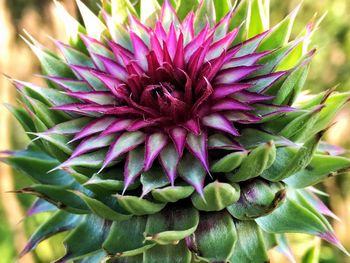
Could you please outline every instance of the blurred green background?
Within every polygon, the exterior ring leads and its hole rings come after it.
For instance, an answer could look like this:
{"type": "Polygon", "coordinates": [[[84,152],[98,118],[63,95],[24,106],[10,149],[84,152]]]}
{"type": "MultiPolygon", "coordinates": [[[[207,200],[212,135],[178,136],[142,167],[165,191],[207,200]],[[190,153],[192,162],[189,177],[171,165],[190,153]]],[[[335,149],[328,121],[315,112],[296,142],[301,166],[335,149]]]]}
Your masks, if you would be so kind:
{"type": "MultiPolygon", "coordinates": [[[[314,37],[314,44],[319,52],[313,61],[308,81],[305,88],[316,93],[339,84],[338,90],[350,92],[350,0],[304,0],[301,11],[297,18],[294,34],[296,36],[317,12],[318,17],[328,12],[321,26],[314,37]]],[[[55,15],[55,11],[51,0],[0,0],[0,71],[15,78],[41,83],[39,79],[32,76],[41,71],[35,58],[19,37],[24,28],[43,44],[52,47],[52,42],[47,35],[64,40],[64,34],[62,26],[55,15]]],[[[16,256],[30,234],[48,215],[43,214],[29,218],[25,218],[25,212],[33,200],[30,196],[17,196],[6,191],[17,189],[30,184],[25,176],[12,171],[1,163],[0,173],[0,263],[11,263],[17,260],[16,256]]],[[[334,228],[339,238],[350,251],[350,191],[350,177],[345,174],[334,178],[330,178],[317,188],[327,191],[331,196],[324,199],[340,218],[341,222],[333,221],[334,228]]],[[[2,106],[0,110],[0,150],[21,148],[28,142],[24,133],[2,106]]],[[[63,253],[64,248],[58,245],[65,235],[61,234],[39,245],[36,251],[18,261],[27,263],[38,262],[48,263],[63,253]]],[[[330,130],[326,136],[328,141],[350,148],[350,104],[339,115],[334,126],[330,130]]],[[[299,4],[302,0],[291,0],[287,1],[271,0],[271,20],[273,25],[284,17],[299,4]]],[[[301,262],[303,256],[311,246],[320,244],[320,240],[303,235],[291,235],[292,248],[296,255],[297,262],[301,262]]],[[[345,263],[350,261],[344,254],[322,242],[319,262],[326,263],[345,263]]],[[[0,97],[2,102],[16,103],[16,95],[14,89],[5,78],[1,77],[0,82],[0,97]]],[[[63,0],[71,14],[76,14],[76,8],[73,0],[63,0]]],[[[288,260],[275,253],[271,253],[272,262],[286,262],[288,260]]],[[[97,8],[98,0],[83,1],[89,4],[92,9],[97,8]]]]}

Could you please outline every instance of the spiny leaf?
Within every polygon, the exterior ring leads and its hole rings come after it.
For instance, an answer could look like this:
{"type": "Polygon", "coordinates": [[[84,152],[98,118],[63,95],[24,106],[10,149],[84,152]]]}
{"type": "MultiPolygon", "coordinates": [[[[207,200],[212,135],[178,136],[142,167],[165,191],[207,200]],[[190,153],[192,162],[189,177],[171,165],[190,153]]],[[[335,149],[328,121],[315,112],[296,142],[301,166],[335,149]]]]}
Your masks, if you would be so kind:
{"type": "Polygon", "coordinates": [[[321,155],[317,154],[313,156],[313,157],[310,163],[302,170],[292,176],[285,179],[284,181],[290,186],[294,188],[304,188],[308,186],[314,185],[320,182],[326,178],[326,177],[336,173],[340,170],[346,169],[350,169],[350,160],[346,158],[338,156],[321,155]]]}
{"type": "Polygon", "coordinates": [[[312,158],[320,140],[323,134],[322,132],[317,134],[304,143],[304,145],[298,149],[292,148],[287,147],[279,148],[276,155],[277,157],[275,161],[270,168],[264,171],[261,176],[266,179],[274,182],[282,180],[289,177],[303,169],[309,164],[312,158]]]}
{"type": "Polygon", "coordinates": [[[42,69],[46,75],[53,76],[58,76],[70,78],[74,78],[74,75],[72,71],[66,63],[54,56],[46,50],[44,50],[39,46],[31,43],[23,37],[24,40],[29,46],[35,54],[39,60],[41,64],[42,69]]]}
{"type": "Polygon", "coordinates": [[[27,150],[19,151],[15,152],[9,156],[6,160],[10,165],[23,172],[29,176],[36,181],[43,184],[58,185],[72,185],[75,181],[69,174],[64,171],[55,171],[49,174],[47,172],[54,168],[60,163],[58,161],[43,152],[34,151],[34,150],[29,149],[27,150]]]}
{"type": "Polygon", "coordinates": [[[75,191],[74,193],[80,197],[85,203],[93,213],[102,218],[113,221],[122,221],[130,218],[133,215],[123,214],[119,211],[116,211],[111,208],[102,202],[97,200],[97,199],[89,197],[79,192],[75,191]]]}
{"type": "Polygon", "coordinates": [[[263,0],[250,0],[252,1],[248,1],[248,10],[246,19],[247,19],[246,23],[247,31],[247,37],[250,38],[255,36],[265,31],[269,28],[269,1],[263,0]]]}
{"type": "Polygon", "coordinates": [[[263,41],[259,47],[258,51],[271,50],[280,47],[288,43],[291,33],[296,16],[297,15],[300,8],[299,4],[285,19],[271,29],[269,34],[263,41]]]}
{"type": "Polygon", "coordinates": [[[287,124],[278,134],[286,138],[291,139],[294,141],[303,140],[304,138],[308,138],[310,135],[310,131],[315,124],[318,120],[323,107],[323,105],[320,105],[296,118],[287,124]]]}
{"type": "Polygon", "coordinates": [[[337,246],[341,249],[344,249],[334,235],[330,226],[324,218],[315,210],[308,204],[305,203],[304,199],[302,203],[300,200],[293,198],[287,198],[285,202],[281,206],[275,210],[270,214],[266,216],[256,219],[257,224],[265,231],[275,233],[305,233],[318,236],[337,246]]]}
{"type": "Polygon", "coordinates": [[[65,255],[55,262],[64,262],[78,258],[84,256],[84,257],[94,252],[99,251],[103,242],[105,237],[109,230],[110,223],[100,218],[93,215],[88,215],[69,235],[65,238],[64,243],[66,250],[65,255]],[[82,245],[81,238],[84,237],[88,237],[89,238],[84,239],[84,243],[82,245]]]}
{"type": "Polygon", "coordinates": [[[310,133],[315,133],[319,132],[327,127],[342,107],[349,101],[350,97],[350,93],[337,93],[333,95],[332,95],[326,99],[324,103],[325,107],[321,110],[319,119],[312,129],[310,133]]]}
{"type": "Polygon", "coordinates": [[[42,241],[50,237],[51,236],[61,232],[70,230],[77,226],[80,222],[82,218],[81,216],[72,214],[62,211],[58,211],[51,217],[41,225],[38,228],[29,240],[27,244],[20,254],[20,258],[32,250],[42,241]]]}
{"type": "MultiPolygon", "coordinates": [[[[17,107],[15,107],[9,104],[5,104],[5,107],[8,109],[21,125],[26,132],[35,132],[35,127],[33,122],[29,114],[24,109],[17,107]]],[[[30,139],[33,139],[34,137],[33,135],[29,135],[30,139]]]]}
{"type": "Polygon", "coordinates": [[[69,190],[61,186],[45,185],[41,185],[37,184],[29,187],[24,188],[18,191],[18,193],[29,194],[35,195],[53,204],[59,208],[59,209],[78,214],[85,214],[89,212],[89,210],[85,203],[78,197],[69,190]]]}
{"type": "Polygon", "coordinates": [[[57,210],[57,207],[46,201],[42,199],[39,198],[35,201],[34,201],[30,208],[27,210],[26,215],[27,217],[33,216],[40,213],[57,210]]]}

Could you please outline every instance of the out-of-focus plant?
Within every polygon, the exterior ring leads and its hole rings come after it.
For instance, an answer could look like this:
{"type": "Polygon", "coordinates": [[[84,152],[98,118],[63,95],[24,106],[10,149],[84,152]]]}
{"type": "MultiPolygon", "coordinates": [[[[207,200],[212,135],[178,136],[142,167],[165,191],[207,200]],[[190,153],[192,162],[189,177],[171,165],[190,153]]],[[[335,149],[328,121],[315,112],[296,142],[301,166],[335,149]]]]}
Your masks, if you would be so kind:
{"type": "MultiPolygon", "coordinates": [[[[305,260],[309,260],[307,259],[310,258],[313,254],[314,256],[314,254],[313,250],[309,250],[311,251],[305,256],[304,255],[305,260]]],[[[233,211],[236,211],[234,209],[233,209],[233,211]]],[[[238,231],[238,235],[239,237],[239,233],[238,231]]],[[[90,54],[92,55],[91,52],[90,54]]],[[[205,164],[204,167],[205,169],[205,164]]],[[[288,64],[288,63],[287,62],[287,64],[288,64]]],[[[293,115],[293,114],[292,113],[292,115],[293,115]]],[[[283,118],[282,119],[283,121],[283,118]]],[[[268,127],[268,126],[267,125],[267,127],[268,127]]],[[[201,160],[201,159],[200,158],[200,160],[201,160]]],[[[220,166],[220,165],[219,164],[219,166],[220,166]]],[[[214,168],[214,170],[215,170],[215,169],[214,168]]],[[[214,172],[214,174],[215,174],[215,173],[214,172]]],[[[96,193],[95,192],[95,194],[96,194],[96,193]]],[[[230,211],[230,210],[229,209],[229,211],[230,211]]],[[[234,216],[235,216],[235,215],[234,214],[234,216]]],[[[238,223],[238,225],[239,225],[239,224],[238,223]]],[[[233,212],[233,213],[234,213],[234,212],[233,212]]]]}

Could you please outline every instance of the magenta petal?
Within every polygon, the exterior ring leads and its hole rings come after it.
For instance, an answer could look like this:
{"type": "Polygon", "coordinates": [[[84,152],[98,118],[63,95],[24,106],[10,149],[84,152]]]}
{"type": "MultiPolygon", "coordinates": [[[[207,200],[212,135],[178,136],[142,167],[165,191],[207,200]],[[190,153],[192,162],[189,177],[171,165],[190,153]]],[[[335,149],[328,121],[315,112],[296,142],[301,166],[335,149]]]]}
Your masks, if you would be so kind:
{"type": "Polygon", "coordinates": [[[159,21],[157,21],[156,24],[154,31],[155,35],[159,41],[160,42],[166,41],[167,37],[167,34],[161,22],[159,21]]]}
{"type": "Polygon", "coordinates": [[[151,33],[150,36],[150,43],[152,51],[153,52],[154,52],[158,60],[159,61],[163,61],[163,50],[159,40],[159,36],[153,33],[151,33]]]}
{"type": "Polygon", "coordinates": [[[244,90],[245,91],[240,91],[234,94],[232,97],[244,103],[250,104],[258,102],[267,101],[272,99],[276,96],[271,96],[253,92],[246,91],[244,90]]]}
{"type": "Polygon", "coordinates": [[[201,132],[201,130],[198,118],[194,118],[196,119],[191,119],[189,120],[183,125],[184,127],[185,128],[192,133],[196,135],[199,135],[201,132]]]}
{"type": "Polygon", "coordinates": [[[210,173],[209,170],[208,154],[207,143],[208,138],[207,137],[206,133],[203,132],[201,135],[195,135],[191,133],[187,134],[186,145],[188,150],[200,161],[207,172],[210,173]]]}
{"type": "Polygon", "coordinates": [[[99,79],[117,98],[124,99],[129,95],[126,89],[125,90],[125,85],[118,79],[107,74],[101,72],[95,71],[91,71],[91,73],[99,79]]]}
{"type": "Polygon", "coordinates": [[[109,40],[108,42],[107,40],[108,45],[112,50],[114,54],[116,57],[122,55],[122,54],[127,57],[131,59],[133,57],[133,53],[129,50],[117,43],[113,41],[109,40]]]}
{"type": "Polygon", "coordinates": [[[137,120],[130,124],[127,129],[129,131],[136,131],[146,127],[149,127],[154,125],[158,122],[157,121],[156,119],[145,120],[141,119],[139,120],[137,120]]]}
{"type": "Polygon", "coordinates": [[[95,69],[92,68],[74,65],[70,65],[70,66],[79,78],[85,80],[89,85],[92,89],[97,90],[107,90],[102,83],[98,83],[99,81],[100,80],[90,73],[95,69]]]}
{"type": "Polygon", "coordinates": [[[237,82],[243,79],[262,67],[261,65],[255,65],[253,66],[242,66],[238,67],[230,68],[220,71],[215,79],[215,83],[218,84],[229,84],[237,82]]]}
{"type": "Polygon", "coordinates": [[[183,152],[185,145],[186,140],[187,132],[185,129],[178,127],[169,131],[169,135],[173,142],[177,151],[179,156],[181,157],[183,154],[183,152]]]}
{"type": "Polygon", "coordinates": [[[143,115],[141,111],[138,110],[131,107],[125,106],[112,106],[111,109],[108,110],[104,112],[104,114],[111,115],[143,115]]]}
{"type": "Polygon", "coordinates": [[[97,91],[93,91],[95,92],[66,92],[66,94],[72,97],[91,103],[96,103],[101,105],[105,105],[116,104],[115,96],[114,96],[109,92],[97,91]]]}
{"type": "Polygon", "coordinates": [[[310,191],[308,191],[308,194],[310,198],[308,198],[308,201],[312,204],[314,208],[322,214],[333,218],[334,219],[340,221],[340,218],[331,211],[317,195],[310,191]]]}
{"type": "Polygon", "coordinates": [[[257,63],[258,61],[258,60],[271,53],[271,51],[267,51],[259,53],[254,53],[239,57],[236,57],[229,60],[224,64],[222,68],[224,69],[241,66],[251,66],[257,63]]]}
{"type": "Polygon", "coordinates": [[[250,110],[254,109],[254,108],[246,104],[234,99],[229,98],[225,98],[217,102],[212,106],[212,110],[215,111],[223,111],[240,110],[250,110]]]}
{"type": "Polygon", "coordinates": [[[87,49],[91,50],[91,46],[95,45],[100,46],[101,49],[106,49],[106,46],[101,42],[96,39],[86,35],[82,34],[78,35],[80,36],[84,43],[87,49]]]}
{"type": "Polygon", "coordinates": [[[134,120],[126,119],[120,119],[115,121],[111,124],[102,132],[100,136],[105,136],[110,134],[119,132],[124,131],[128,128],[133,121],[134,120]]]}
{"type": "Polygon", "coordinates": [[[250,79],[247,81],[248,83],[253,85],[251,89],[252,91],[257,92],[263,92],[267,90],[270,87],[277,81],[288,73],[288,71],[279,71],[281,72],[276,72],[261,76],[260,76],[250,79]]]}
{"type": "Polygon", "coordinates": [[[195,51],[196,52],[199,47],[201,47],[207,36],[207,35],[209,28],[209,24],[207,24],[202,30],[191,42],[186,45],[185,50],[185,60],[187,63],[195,51]]]}
{"type": "Polygon", "coordinates": [[[174,58],[174,64],[176,67],[181,69],[184,68],[184,42],[183,35],[184,34],[180,33],[176,48],[176,50],[174,58]]]}
{"type": "Polygon", "coordinates": [[[90,123],[83,128],[80,132],[75,135],[75,137],[70,141],[72,142],[83,138],[88,136],[105,130],[110,124],[116,120],[116,118],[112,117],[108,117],[100,119],[99,119],[90,123]]]}
{"type": "Polygon", "coordinates": [[[216,86],[215,87],[213,91],[212,97],[213,99],[217,99],[224,98],[225,97],[241,90],[244,90],[249,88],[253,86],[250,84],[242,83],[238,83],[236,84],[224,84],[216,86]]]}
{"type": "Polygon", "coordinates": [[[114,77],[124,82],[128,81],[127,80],[128,75],[126,70],[124,67],[117,63],[113,60],[109,58],[98,55],[95,56],[102,62],[104,67],[106,71],[114,77]]]}
{"type": "Polygon", "coordinates": [[[155,133],[148,136],[147,136],[145,144],[145,151],[144,170],[148,171],[151,167],[155,159],[166,145],[167,145],[168,141],[168,139],[166,135],[162,133],[155,133]]]}
{"type": "Polygon", "coordinates": [[[233,41],[237,35],[238,31],[239,33],[239,28],[237,28],[235,29],[224,37],[211,45],[209,50],[206,56],[206,60],[211,60],[218,57],[223,51],[227,50],[230,45],[233,41]]]}
{"type": "Polygon", "coordinates": [[[129,61],[133,59],[133,53],[132,53],[128,50],[117,43],[116,43],[113,41],[108,41],[108,44],[109,46],[112,50],[114,54],[115,58],[120,64],[124,66],[129,63],[129,61]]]}
{"type": "Polygon", "coordinates": [[[177,38],[176,31],[175,27],[173,23],[171,23],[170,28],[168,35],[167,41],[166,42],[169,53],[171,58],[174,59],[177,45],[177,38]]]}
{"type": "Polygon", "coordinates": [[[233,122],[241,123],[245,124],[254,123],[258,122],[262,120],[262,117],[257,116],[253,114],[247,112],[237,111],[231,111],[225,113],[225,117],[229,120],[233,122]]]}
{"type": "Polygon", "coordinates": [[[180,157],[177,151],[173,145],[169,144],[160,152],[159,159],[159,161],[171,184],[173,187],[175,179],[177,175],[177,167],[180,160],[180,157]]]}
{"type": "Polygon", "coordinates": [[[133,15],[131,14],[130,13],[128,17],[130,28],[133,32],[139,32],[139,34],[140,36],[146,34],[148,35],[150,31],[150,28],[146,27],[140,20],[133,15]]]}
{"type": "Polygon", "coordinates": [[[56,110],[79,113],[80,114],[89,116],[91,114],[89,113],[96,114],[108,114],[108,112],[116,108],[112,105],[102,105],[82,103],[75,103],[71,104],[68,104],[56,106],[55,106],[50,109],[56,110]]]}
{"type": "Polygon", "coordinates": [[[127,189],[134,181],[138,176],[140,176],[143,170],[144,149],[143,147],[139,147],[139,148],[129,151],[128,155],[127,156],[124,168],[124,187],[123,194],[127,189]]]}
{"type": "Polygon", "coordinates": [[[323,239],[330,243],[331,244],[335,246],[345,253],[348,256],[350,256],[349,252],[348,252],[337,238],[333,232],[329,231],[328,232],[322,233],[321,232],[318,236],[323,239]]]}
{"type": "Polygon", "coordinates": [[[112,141],[113,141],[114,137],[114,135],[104,136],[106,137],[101,137],[98,135],[87,138],[83,141],[76,147],[74,151],[71,155],[69,159],[71,159],[83,154],[91,151],[109,146],[112,141]]]}
{"type": "Polygon", "coordinates": [[[207,126],[212,128],[226,132],[234,136],[238,136],[239,134],[237,130],[235,129],[233,125],[227,118],[220,114],[212,114],[207,116],[202,119],[202,123],[207,126]]]}
{"type": "Polygon", "coordinates": [[[43,78],[46,78],[51,81],[55,83],[60,86],[63,90],[70,92],[79,91],[92,91],[92,89],[85,81],[77,80],[67,78],[48,76],[43,76],[43,78]]]}
{"type": "Polygon", "coordinates": [[[204,77],[204,84],[205,82],[201,96],[197,99],[196,103],[193,105],[192,109],[192,113],[196,114],[197,112],[200,108],[203,103],[206,102],[213,92],[213,89],[211,85],[207,79],[207,78],[204,77]]]}
{"type": "Polygon", "coordinates": [[[111,146],[109,149],[105,159],[102,167],[99,172],[100,172],[109,164],[114,160],[121,156],[122,155],[134,149],[145,141],[145,134],[141,132],[124,132],[111,146]]]}
{"type": "Polygon", "coordinates": [[[137,60],[140,66],[145,70],[147,70],[147,60],[146,55],[147,55],[149,51],[148,47],[139,36],[134,33],[135,32],[130,31],[130,36],[132,43],[134,51],[135,57],[137,60]]]}

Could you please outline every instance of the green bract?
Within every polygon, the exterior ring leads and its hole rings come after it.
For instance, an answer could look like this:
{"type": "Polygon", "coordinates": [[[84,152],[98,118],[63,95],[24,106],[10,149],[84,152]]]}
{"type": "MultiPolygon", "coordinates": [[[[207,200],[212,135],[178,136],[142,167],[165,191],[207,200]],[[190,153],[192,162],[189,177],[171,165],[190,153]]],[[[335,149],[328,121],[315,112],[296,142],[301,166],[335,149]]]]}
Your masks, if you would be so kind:
{"type": "Polygon", "coordinates": [[[51,211],[51,217],[35,231],[21,255],[33,250],[42,240],[63,231],[69,232],[64,241],[66,254],[56,262],[124,262],[169,263],[204,262],[259,263],[268,261],[267,251],[278,247],[280,251],[287,251],[285,233],[305,233],[321,237],[346,252],[335,236],[326,216],[334,216],[318,197],[311,186],[330,176],[350,169],[350,160],[340,156],[341,150],[322,142],[322,136],[336,114],[349,99],[350,93],[327,92],[303,98],[301,92],[315,50],[309,47],[310,40],[319,23],[312,20],[295,40],[290,37],[299,6],[279,24],[269,27],[269,0],[244,0],[235,5],[234,1],[194,0],[136,0],[102,0],[100,14],[94,14],[81,1],[76,0],[84,25],[73,19],[57,1],[57,8],[70,36],[66,43],[54,41],[62,55],[56,55],[31,38],[25,40],[40,60],[47,88],[13,79],[24,107],[7,106],[32,140],[27,149],[6,154],[5,162],[29,176],[34,184],[16,192],[38,196],[28,215],[51,211]]]}

